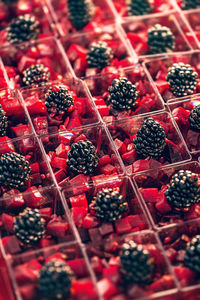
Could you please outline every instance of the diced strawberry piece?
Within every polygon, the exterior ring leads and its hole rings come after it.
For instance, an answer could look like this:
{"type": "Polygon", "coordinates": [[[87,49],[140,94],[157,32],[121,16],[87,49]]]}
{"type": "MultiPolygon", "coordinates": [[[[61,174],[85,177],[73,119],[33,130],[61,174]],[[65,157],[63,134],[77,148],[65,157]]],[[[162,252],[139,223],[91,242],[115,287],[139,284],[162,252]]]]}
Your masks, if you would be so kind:
{"type": "Polygon", "coordinates": [[[100,222],[95,216],[88,214],[87,214],[83,220],[83,222],[82,227],[83,227],[87,229],[97,227],[100,223],[100,222]]]}
{"type": "Polygon", "coordinates": [[[102,167],[100,166],[105,166],[106,164],[110,164],[111,163],[111,159],[109,155],[106,155],[102,156],[99,160],[98,166],[102,167]]]}
{"type": "Polygon", "coordinates": [[[130,215],[126,218],[128,218],[128,221],[133,228],[137,227],[141,230],[145,229],[147,226],[144,221],[141,217],[141,216],[137,214],[138,215],[130,215]]]}
{"type": "Polygon", "coordinates": [[[68,156],[68,153],[70,149],[70,146],[67,145],[67,146],[61,143],[55,150],[56,154],[56,156],[60,157],[61,158],[65,158],[65,160],[68,156]]]}
{"type": "Polygon", "coordinates": [[[67,162],[65,158],[57,157],[53,158],[51,161],[51,165],[53,168],[60,169],[66,169],[67,165],[67,162]]]}
{"type": "Polygon", "coordinates": [[[87,198],[85,193],[75,196],[69,198],[71,206],[74,207],[84,207],[87,211],[88,209],[88,205],[87,198]]]}
{"type": "Polygon", "coordinates": [[[159,198],[160,200],[160,195],[158,189],[156,188],[148,188],[146,189],[142,189],[141,191],[143,198],[146,203],[152,202],[153,203],[158,202],[159,198]]]}
{"type": "Polygon", "coordinates": [[[31,132],[31,128],[29,126],[25,125],[18,125],[15,127],[11,127],[12,130],[17,137],[23,136],[25,135],[29,135],[31,132]]]}
{"type": "Polygon", "coordinates": [[[60,237],[61,237],[61,238],[66,236],[66,233],[69,227],[69,224],[66,222],[52,221],[47,224],[46,231],[47,229],[47,234],[49,234],[53,236],[60,237]]]}
{"type": "Polygon", "coordinates": [[[105,105],[97,105],[97,107],[98,111],[101,116],[101,117],[108,116],[109,116],[109,110],[107,106],[105,105]]]}
{"type": "Polygon", "coordinates": [[[163,214],[164,214],[171,211],[172,209],[170,205],[167,201],[165,196],[164,193],[160,193],[160,198],[156,204],[156,206],[155,204],[157,210],[163,214]]]}
{"type": "Polygon", "coordinates": [[[27,284],[29,285],[24,285],[20,287],[19,288],[20,295],[21,295],[24,300],[30,300],[34,299],[35,294],[36,290],[36,285],[32,284],[27,284]]]}
{"type": "Polygon", "coordinates": [[[100,168],[100,170],[102,173],[106,175],[110,175],[116,173],[117,170],[116,170],[115,166],[111,165],[112,164],[108,164],[100,168]]]}
{"type": "Polygon", "coordinates": [[[137,153],[135,149],[134,149],[130,151],[122,154],[122,159],[124,163],[130,165],[128,164],[133,164],[133,163],[136,159],[137,153]]]}
{"type": "Polygon", "coordinates": [[[70,185],[73,186],[73,193],[74,195],[78,194],[83,193],[91,188],[90,187],[89,188],[88,181],[86,176],[82,174],[81,174],[79,175],[78,175],[71,179],[69,182],[70,185]]]}
{"type": "Polygon", "coordinates": [[[24,195],[17,190],[12,189],[12,190],[9,191],[5,194],[4,192],[4,197],[9,197],[6,201],[6,208],[9,209],[13,209],[14,207],[14,209],[22,207],[24,204],[24,197],[23,197],[24,195]]]}
{"type": "Polygon", "coordinates": [[[42,267],[42,266],[38,261],[37,259],[33,259],[29,261],[26,263],[26,265],[27,267],[32,270],[37,271],[41,269],[42,267]]]}
{"type": "Polygon", "coordinates": [[[93,97],[93,101],[94,101],[96,105],[105,106],[106,105],[104,99],[101,97],[93,97]]]}
{"type": "Polygon", "coordinates": [[[186,217],[187,220],[196,219],[196,218],[200,218],[200,204],[194,204],[189,211],[186,217]]]}
{"type": "Polygon", "coordinates": [[[21,285],[30,283],[34,283],[35,282],[36,284],[37,278],[37,274],[32,270],[24,266],[17,266],[19,267],[15,268],[14,274],[15,272],[15,278],[18,284],[21,285]]]}
{"type": "Polygon", "coordinates": [[[15,97],[7,97],[9,98],[3,99],[1,100],[1,104],[3,109],[8,117],[11,116],[19,117],[20,118],[24,116],[24,110],[18,99],[15,97]]]}
{"type": "Polygon", "coordinates": [[[45,203],[46,199],[34,185],[26,190],[27,193],[25,194],[24,195],[25,204],[26,206],[36,208],[45,203]]]}
{"type": "Polygon", "coordinates": [[[87,137],[83,134],[80,135],[74,139],[74,142],[82,141],[87,140],[87,137]]]}
{"type": "Polygon", "coordinates": [[[103,276],[104,278],[108,278],[110,280],[115,284],[117,285],[120,281],[121,275],[120,276],[119,266],[115,265],[113,266],[109,266],[108,268],[104,268],[103,271],[103,276]]]}
{"type": "Polygon", "coordinates": [[[67,51],[67,55],[70,61],[74,62],[77,58],[81,58],[81,57],[85,59],[86,59],[87,55],[87,49],[83,48],[83,47],[76,44],[72,44],[67,51]]]}
{"type": "Polygon", "coordinates": [[[37,94],[33,94],[35,95],[25,98],[24,102],[25,101],[27,109],[31,116],[38,114],[46,114],[47,112],[46,106],[44,102],[40,100],[37,94]]]}
{"type": "Polygon", "coordinates": [[[174,266],[174,270],[175,274],[180,281],[181,285],[184,286],[188,285],[188,284],[192,283],[195,277],[195,273],[190,269],[185,267],[180,266],[176,266],[175,268],[174,266]]]}
{"type": "Polygon", "coordinates": [[[80,122],[78,117],[74,117],[76,118],[71,118],[69,121],[68,125],[67,126],[67,130],[71,130],[75,128],[82,127],[81,123],[80,122]]]}
{"type": "Polygon", "coordinates": [[[59,171],[58,169],[58,171],[54,173],[54,175],[58,183],[59,183],[65,179],[66,177],[65,170],[60,169],[59,171]]]}
{"type": "Polygon", "coordinates": [[[158,292],[163,290],[163,286],[164,287],[168,289],[172,289],[174,286],[174,281],[172,275],[165,275],[163,276],[159,279],[154,282],[150,285],[150,289],[155,292],[158,292]]]}
{"type": "Polygon", "coordinates": [[[103,299],[108,300],[110,299],[119,292],[117,286],[115,285],[114,284],[109,278],[105,278],[98,281],[97,286],[98,289],[100,294],[101,295],[103,299]]]}
{"type": "Polygon", "coordinates": [[[38,163],[35,163],[30,165],[31,170],[31,174],[38,173],[40,172],[40,168],[38,163]]]}
{"type": "Polygon", "coordinates": [[[119,235],[120,234],[131,231],[132,227],[130,223],[129,224],[129,220],[128,217],[126,217],[121,219],[120,219],[115,222],[115,225],[116,231],[119,235]]]}
{"type": "Polygon", "coordinates": [[[172,113],[174,118],[179,125],[186,125],[188,123],[188,119],[190,112],[190,111],[185,109],[182,107],[178,107],[174,109],[172,113]]]}
{"type": "Polygon", "coordinates": [[[69,260],[67,261],[67,265],[69,265],[72,270],[77,277],[81,277],[89,275],[88,274],[87,266],[84,258],[77,258],[73,260],[69,260]]]}
{"type": "Polygon", "coordinates": [[[87,279],[83,279],[81,280],[75,280],[73,283],[72,288],[74,291],[74,295],[75,299],[80,300],[84,300],[89,299],[93,300],[97,299],[97,292],[91,280],[87,279]]]}
{"type": "Polygon", "coordinates": [[[49,221],[51,217],[52,212],[52,208],[50,207],[44,207],[46,208],[41,208],[39,209],[41,217],[45,219],[47,221],[49,221]]]}
{"type": "Polygon", "coordinates": [[[13,221],[14,221],[13,217],[7,214],[3,213],[1,217],[1,220],[3,224],[4,229],[9,233],[13,233],[13,221]]]}
{"type": "Polygon", "coordinates": [[[161,93],[159,94],[162,94],[167,90],[170,88],[168,82],[164,80],[157,80],[156,82],[155,80],[156,87],[157,87],[159,92],[161,93]]]}
{"type": "Polygon", "coordinates": [[[132,166],[132,171],[133,173],[140,172],[146,170],[148,170],[150,168],[149,164],[149,160],[138,160],[134,162],[132,166]]]}
{"type": "Polygon", "coordinates": [[[47,117],[43,116],[44,117],[39,116],[35,118],[34,117],[33,121],[37,134],[43,135],[44,134],[48,134],[48,122],[47,117]]]}
{"type": "Polygon", "coordinates": [[[112,223],[104,223],[99,227],[99,231],[102,236],[109,234],[114,232],[114,229],[112,223]]]}
{"type": "Polygon", "coordinates": [[[13,236],[3,237],[2,239],[2,243],[4,247],[6,253],[8,253],[15,254],[20,252],[21,250],[21,246],[20,248],[19,242],[16,237],[15,235],[11,235],[13,236]]]}
{"type": "Polygon", "coordinates": [[[93,271],[97,274],[101,274],[103,270],[103,264],[101,260],[98,256],[92,256],[90,262],[91,260],[91,264],[93,271]]]}
{"type": "Polygon", "coordinates": [[[34,65],[36,62],[36,60],[30,57],[23,55],[25,56],[22,56],[18,64],[18,69],[21,74],[25,69],[26,69],[32,65],[34,65]]]}
{"type": "Polygon", "coordinates": [[[87,209],[83,207],[72,207],[71,211],[71,215],[73,220],[76,226],[77,225],[79,227],[81,227],[83,223],[84,217],[85,217],[87,213],[87,209]]]}
{"type": "Polygon", "coordinates": [[[117,139],[114,140],[114,141],[116,148],[119,152],[121,154],[125,153],[126,151],[126,146],[121,140],[117,139]]]}
{"type": "Polygon", "coordinates": [[[54,240],[53,240],[42,238],[39,242],[39,248],[45,248],[53,246],[55,244],[54,240]]]}
{"type": "Polygon", "coordinates": [[[32,186],[35,185],[36,186],[42,184],[42,178],[40,173],[33,173],[35,174],[31,174],[30,177],[30,181],[32,186]]]}

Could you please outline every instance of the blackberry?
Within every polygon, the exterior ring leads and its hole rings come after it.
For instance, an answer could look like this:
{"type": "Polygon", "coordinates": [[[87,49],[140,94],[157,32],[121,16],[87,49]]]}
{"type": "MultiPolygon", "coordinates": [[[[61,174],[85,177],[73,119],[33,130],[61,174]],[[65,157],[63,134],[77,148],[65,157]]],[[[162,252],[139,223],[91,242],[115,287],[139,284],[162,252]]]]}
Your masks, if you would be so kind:
{"type": "Polygon", "coordinates": [[[187,170],[185,171],[183,170],[179,170],[172,178],[170,182],[167,187],[167,191],[166,189],[165,194],[167,200],[172,206],[173,207],[179,209],[189,208],[194,204],[198,202],[199,202],[200,194],[200,190],[199,179],[198,175],[187,170]]]}
{"type": "Polygon", "coordinates": [[[168,73],[166,79],[168,82],[171,88],[173,94],[178,97],[181,97],[193,94],[193,93],[196,88],[198,75],[197,72],[193,71],[192,67],[188,64],[186,64],[179,62],[181,63],[175,63],[168,69],[168,73]]]}
{"type": "Polygon", "coordinates": [[[2,154],[0,158],[0,183],[5,186],[9,188],[15,188],[17,189],[23,187],[26,182],[28,181],[31,169],[30,168],[29,163],[24,156],[14,152],[10,152],[8,153],[2,154]]]}
{"type": "Polygon", "coordinates": [[[143,125],[142,126],[137,133],[136,137],[133,141],[135,150],[136,150],[138,155],[139,155],[143,158],[151,157],[152,158],[158,159],[162,154],[166,145],[166,141],[165,143],[166,137],[165,132],[162,126],[156,121],[152,118],[147,118],[147,119],[143,121],[143,125]]]}
{"type": "Polygon", "coordinates": [[[186,251],[184,259],[185,266],[191,269],[195,272],[199,274],[200,274],[200,235],[196,235],[191,241],[188,245],[186,249],[186,251]]]}
{"type": "Polygon", "coordinates": [[[73,100],[73,98],[66,86],[54,86],[50,88],[49,89],[45,96],[45,100],[46,100],[45,104],[48,112],[53,114],[56,115],[63,115],[68,112],[72,111],[74,103],[73,100]]]}
{"type": "Polygon", "coordinates": [[[91,67],[95,67],[101,69],[102,69],[105,67],[110,65],[111,61],[113,58],[114,57],[112,49],[110,48],[106,42],[100,41],[99,42],[95,42],[91,44],[88,50],[87,55],[87,61],[89,66],[91,67]]]}
{"type": "Polygon", "coordinates": [[[27,208],[15,218],[14,223],[14,232],[18,239],[25,245],[34,244],[38,242],[42,237],[45,233],[45,222],[43,218],[42,219],[39,211],[40,210],[36,209],[27,208]]]}
{"type": "Polygon", "coordinates": [[[83,140],[72,144],[70,151],[68,152],[68,156],[67,163],[70,168],[72,172],[77,174],[82,173],[86,175],[88,174],[92,174],[97,166],[98,164],[99,159],[95,152],[96,152],[96,149],[94,145],[88,140],[83,140]]]}
{"type": "Polygon", "coordinates": [[[123,197],[122,196],[117,190],[113,190],[112,188],[106,188],[99,192],[98,193],[94,198],[93,202],[92,203],[92,208],[94,211],[97,217],[98,218],[102,221],[107,222],[113,222],[121,218],[123,215],[128,209],[128,203],[124,201],[123,197]]]}
{"type": "Polygon", "coordinates": [[[2,0],[3,3],[9,4],[17,2],[19,0],[2,0]]]}
{"type": "Polygon", "coordinates": [[[151,53],[158,53],[167,52],[174,49],[175,45],[175,38],[170,28],[163,26],[159,24],[156,24],[156,25],[149,29],[148,32],[148,40],[147,40],[149,47],[151,53]]]}
{"type": "Polygon", "coordinates": [[[0,106],[0,136],[2,137],[6,135],[6,132],[8,124],[6,114],[4,110],[3,111],[1,104],[0,106]]]}
{"type": "Polygon", "coordinates": [[[109,96],[109,100],[112,105],[114,109],[122,111],[123,110],[130,110],[134,111],[136,107],[136,100],[138,99],[139,95],[135,85],[131,83],[128,79],[124,77],[119,80],[118,79],[114,79],[112,83],[112,85],[108,90],[110,95],[109,96]]]}
{"type": "Polygon", "coordinates": [[[194,9],[200,7],[200,0],[182,0],[181,3],[182,10],[183,9],[185,10],[190,9],[194,9]]]}
{"type": "Polygon", "coordinates": [[[152,8],[148,0],[142,0],[144,1],[138,0],[129,0],[127,1],[128,15],[130,16],[134,16],[143,15],[151,13],[152,9],[152,8]]]}
{"type": "Polygon", "coordinates": [[[81,30],[83,28],[91,21],[94,15],[94,6],[92,1],[90,0],[68,0],[68,6],[69,18],[72,24],[77,30],[81,30]]]}
{"type": "Polygon", "coordinates": [[[24,71],[23,72],[23,76],[22,80],[24,85],[28,86],[29,85],[41,85],[41,84],[49,81],[50,75],[48,67],[46,67],[42,64],[34,64],[36,65],[32,65],[29,67],[24,71]]]}
{"type": "Polygon", "coordinates": [[[24,15],[18,16],[18,17],[11,21],[11,22],[7,29],[7,39],[10,43],[15,44],[20,43],[34,39],[36,39],[39,33],[39,22],[37,21],[33,15],[26,14],[24,15]]]}
{"type": "Polygon", "coordinates": [[[154,268],[154,259],[147,250],[144,249],[142,245],[137,245],[134,241],[130,241],[128,242],[123,244],[121,249],[120,258],[120,262],[121,272],[123,276],[123,279],[126,281],[132,282],[140,284],[147,284],[151,282],[153,274],[154,268]]]}
{"type": "Polygon", "coordinates": [[[65,299],[69,297],[70,295],[70,291],[72,284],[73,273],[71,269],[65,262],[60,259],[52,259],[45,264],[40,271],[39,277],[38,280],[38,290],[39,294],[42,298],[55,299],[65,299]]]}
{"type": "Polygon", "coordinates": [[[198,105],[194,107],[191,111],[189,117],[190,128],[195,131],[200,132],[200,105],[198,105]]]}

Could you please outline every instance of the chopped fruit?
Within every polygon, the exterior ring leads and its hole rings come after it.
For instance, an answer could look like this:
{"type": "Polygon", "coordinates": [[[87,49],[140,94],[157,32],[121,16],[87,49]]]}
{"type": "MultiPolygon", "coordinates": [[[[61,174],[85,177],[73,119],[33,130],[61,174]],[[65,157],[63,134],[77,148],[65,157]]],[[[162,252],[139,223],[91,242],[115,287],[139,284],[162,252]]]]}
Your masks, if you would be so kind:
{"type": "Polygon", "coordinates": [[[92,19],[94,15],[94,5],[92,1],[90,0],[77,0],[75,3],[74,0],[68,0],[68,4],[69,18],[74,27],[78,30],[79,30],[85,27],[92,19]]]}

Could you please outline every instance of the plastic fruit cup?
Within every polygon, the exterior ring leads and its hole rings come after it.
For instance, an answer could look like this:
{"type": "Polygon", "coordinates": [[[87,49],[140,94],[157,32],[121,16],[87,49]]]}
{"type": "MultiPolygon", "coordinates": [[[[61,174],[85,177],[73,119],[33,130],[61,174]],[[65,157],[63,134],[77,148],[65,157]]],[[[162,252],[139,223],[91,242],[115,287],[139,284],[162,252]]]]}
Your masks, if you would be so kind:
{"type": "Polygon", "coordinates": [[[197,44],[198,44],[198,48],[199,48],[200,42],[200,24],[199,15],[200,9],[196,9],[192,10],[186,10],[184,13],[185,18],[186,18],[189,23],[190,27],[191,25],[191,30],[192,30],[194,35],[196,36],[197,44]]]}

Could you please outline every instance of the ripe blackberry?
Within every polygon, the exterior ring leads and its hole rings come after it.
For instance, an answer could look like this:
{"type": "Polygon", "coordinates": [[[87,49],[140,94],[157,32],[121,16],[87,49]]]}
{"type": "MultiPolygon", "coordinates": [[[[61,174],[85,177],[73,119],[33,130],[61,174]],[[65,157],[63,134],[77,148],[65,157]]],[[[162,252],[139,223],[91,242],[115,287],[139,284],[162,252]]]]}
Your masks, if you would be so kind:
{"type": "Polygon", "coordinates": [[[10,43],[15,44],[20,43],[34,39],[36,39],[39,33],[39,22],[37,21],[33,15],[26,14],[24,15],[18,16],[18,17],[11,21],[11,22],[7,29],[7,39],[10,43]]]}
{"type": "Polygon", "coordinates": [[[41,84],[49,81],[50,75],[48,67],[46,67],[42,64],[34,64],[36,65],[32,65],[29,67],[24,71],[23,72],[23,76],[22,80],[24,85],[28,86],[29,85],[41,85],[41,84]]]}
{"type": "Polygon", "coordinates": [[[67,112],[71,112],[73,108],[74,102],[73,103],[73,98],[66,86],[52,86],[54,87],[50,87],[48,91],[45,95],[45,100],[46,100],[45,104],[48,112],[53,114],[56,115],[63,115],[67,112]]]}
{"type": "Polygon", "coordinates": [[[4,110],[3,111],[1,104],[0,106],[0,136],[2,137],[6,135],[6,132],[8,124],[6,114],[4,110]]]}
{"type": "Polygon", "coordinates": [[[185,10],[190,9],[194,9],[200,7],[200,0],[182,0],[181,3],[182,10],[183,9],[185,10]]]}
{"type": "Polygon", "coordinates": [[[97,166],[98,164],[99,159],[97,155],[96,154],[96,149],[94,145],[88,140],[83,140],[72,144],[70,151],[68,152],[68,156],[67,163],[70,168],[72,172],[77,174],[82,173],[86,175],[88,174],[92,174],[97,166]]]}
{"type": "Polygon", "coordinates": [[[97,193],[97,194],[94,198],[93,202],[92,203],[92,208],[94,211],[97,217],[98,218],[102,221],[107,222],[113,222],[121,218],[123,215],[128,209],[128,203],[123,201],[124,200],[121,194],[116,190],[111,189],[113,188],[107,188],[97,193]]]}
{"type": "Polygon", "coordinates": [[[2,0],[3,3],[9,4],[17,2],[19,0],[2,0]]]}
{"type": "Polygon", "coordinates": [[[143,247],[144,246],[136,244],[133,240],[123,244],[121,250],[120,256],[120,260],[121,272],[123,276],[123,279],[126,281],[132,282],[140,284],[147,284],[151,282],[153,274],[154,268],[154,259],[147,250],[143,249],[143,247]]]}
{"type": "Polygon", "coordinates": [[[24,184],[28,181],[30,173],[30,168],[29,163],[25,158],[25,157],[17,153],[13,152],[9,152],[9,153],[2,154],[0,158],[0,183],[5,186],[9,188],[15,188],[17,189],[23,187],[24,184]]]}
{"type": "Polygon", "coordinates": [[[186,171],[182,170],[179,170],[172,178],[170,182],[167,187],[167,191],[166,189],[165,194],[167,200],[174,208],[181,209],[188,208],[199,201],[200,195],[200,190],[199,179],[198,175],[187,170],[186,171]]]}
{"type": "Polygon", "coordinates": [[[143,15],[151,13],[152,9],[152,8],[148,0],[142,0],[144,1],[138,0],[129,0],[127,1],[128,15],[131,16],[143,15]]]}
{"type": "Polygon", "coordinates": [[[69,18],[73,26],[78,30],[79,30],[85,27],[92,19],[94,15],[94,6],[92,1],[90,0],[68,0],[68,6],[69,18]]]}
{"type": "Polygon", "coordinates": [[[65,299],[69,297],[70,295],[70,291],[72,284],[73,273],[71,269],[65,262],[60,259],[52,259],[45,264],[40,271],[39,277],[38,280],[38,290],[39,294],[42,298],[55,299],[65,299]]]}
{"type": "Polygon", "coordinates": [[[190,128],[195,131],[200,132],[200,105],[198,105],[194,107],[191,111],[189,117],[190,128]]]}
{"type": "Polygon", "coordinates": [[[171,88],[173,94],[178,97],[181,97],[193,94],[193,93],[196,88],[198,75],[197,72],[194,72],[192,67],[188,64],[186,64],[179,62],[181,63],[175,63],[168,69],[168,73],[166,79],[168,82],[171,88]]]}
{"type": "Polygon", "coordinates": [[[185,266],[191,269],[195,272],[199,274],[200,274],[200,235],[196,235],[191,241],[188,245],[186,249],[186,251],[184,259],[185,266]]]}
{"type": "Polygon", "coordinates": [[[45,233],[45,222],[43,218],[42,219],[39,211],[40,210],[36,209],[27,208],[15,218],[14,223],[14,232],[18,239],[25,245],[34,244],[38,242],[42,237],[45,233]]]}
{"type": "Polygon", "coordinates": [[[174,49],[175,45],[175,38],[170,28],[163,26],[159,24],[156,24],[156,25],[149,29],[148,32],[148,40],[147,40],[149,47],[151,53],[158,53],[167,52],[174,49]]]}
{"type": "Polygon", "coordinates": [[[136,107],[136,101],[139,96],[139,93],[138,93],[135,85],[131,83],[126,77],[119,79],[121,80],[115,79],[113,80],[112,85],[108,90],[110,95],[109,96],[109,100],[112,105],[114,109],[122,111],[123,110],[130,110],[134,111],[136,107]]]}
{"type": "Polygon", "coordinates": [[[106,42],[100,41],[99,42],[95,42],[91,44],[88,50],[87,55],[87,61],[89,66],[91,67],[95,67],[101,69],[102,69],[105,67],[110,65],[111,61],[113,58],[114,57],[112,49],[110,48],[106,42]]]}
{"type": "Polygon", "coordinates": [[[165,143],[166,137],[165,132],[162,126],[156,121],[152,118],[147,118],[149,119],[144,120],[142,126],[137,133],[136,137],[133,141],[135,150],[136,150],[138,155],[139,155],[143,158],[151,157],[152,158],[158,159],[162,154],[166,145],[166,141],[165,143]]]}

